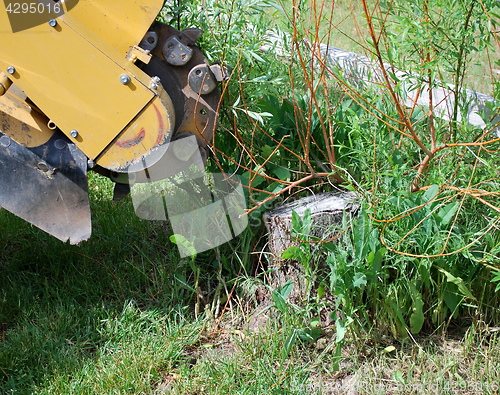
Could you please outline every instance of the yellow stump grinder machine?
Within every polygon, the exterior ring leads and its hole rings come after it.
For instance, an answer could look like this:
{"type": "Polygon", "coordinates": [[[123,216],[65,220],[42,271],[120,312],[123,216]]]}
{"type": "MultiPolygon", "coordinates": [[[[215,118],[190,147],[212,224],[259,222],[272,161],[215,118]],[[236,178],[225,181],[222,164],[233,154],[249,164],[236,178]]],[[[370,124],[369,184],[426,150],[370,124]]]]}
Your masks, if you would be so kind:
{"type": "Polygon", "coordinates": [[[5,7],[0,4],[0,206],[58,238],[75,244],[91,236],[91,223],[86,172],[91,169],[107,176],[116,183],[115,194],[128,187],[126,179],[135,172],[146,172],[155,166],[169,166],[163,159],[176,153],[169,150],[170,142],[189,136],[195,136],[203,157],[216,127],[219,98],[217,82],[224,78],[224,71],[219,65],[209,65],[199,48],[195,44],[202,31],[194,28],[179,31],[156,20],[165,0],[3,0],[5,7]]]}

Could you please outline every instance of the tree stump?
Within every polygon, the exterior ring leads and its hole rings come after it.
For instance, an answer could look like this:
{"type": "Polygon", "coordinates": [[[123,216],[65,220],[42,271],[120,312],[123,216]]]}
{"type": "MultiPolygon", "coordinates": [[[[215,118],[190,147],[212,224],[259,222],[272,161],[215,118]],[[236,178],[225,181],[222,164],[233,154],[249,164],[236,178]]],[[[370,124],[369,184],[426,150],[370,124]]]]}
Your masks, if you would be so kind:
{"type": "Polygon", "coordinates": [[[284,251],[291,246],[298,245],[298,241],[291,238],[292,222],[292,212],[294,211],[302,218],[306,210],[310,210],[312,222],[311,235],[320,239],[324,240],[335,236],[335,226],[341,226],[343,215],[353,215],[359,208],[358,197],[354,193],[346,191],[336,191],[317,194],[296,200],[264,214],[264,222],[269,235],[268,245],[271,253],[272,259],[274,265],[278,264],[282,261],[281,256],[284,251]]]}
{"type": "Polygon", "coordinates": [[[300,304],[307,296],[307,281],[314,281],[314,279],[307,280],[301,263],[293,260],[285,260],[281,258],[283,252],[289,247],[299,245],[297,238],[292,237],[292,212],[295,211],[302,219],[306,210],[310,210],[312,222],[310,235],[322,240],[332,238],[337,234],[345,215],[349,218],[355,215],[359,207],[358,196],[351,192],[345,191],[336,191],[316,194],[291,202],[264,214],[264,222],[268,232],[268,249],[270,253],[269,266],[266,276],[267,289],[261,288],[257,290],[259,307],[264,309],[265,314],[257,313],[253,315],[249,323],[251,329],[263,327],[271,313],[266,308],[273,303],[272,296],[268,289],[275,289],[291,280],[294,284],[292,292],[288,297],[288,301],[295,304],[300,304]]]}

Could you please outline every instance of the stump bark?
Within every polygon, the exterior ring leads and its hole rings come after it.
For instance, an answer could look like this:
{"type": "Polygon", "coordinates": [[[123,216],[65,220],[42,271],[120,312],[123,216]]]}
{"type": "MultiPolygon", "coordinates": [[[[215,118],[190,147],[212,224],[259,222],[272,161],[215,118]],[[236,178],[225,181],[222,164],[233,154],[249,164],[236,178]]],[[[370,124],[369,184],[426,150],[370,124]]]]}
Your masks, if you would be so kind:
{"type": "Polygon", "coordinates": [[[335,191],[322,193],[309,196],[294,201],[264,214],[264,221],[268,234],[268,246],[272,256],[272,265],[281,264],[281,254],[288,248],[294,245],[298,245],[298,241],[291,237],[292,223],[292,212],[294,211],[302,218],[306,210],[310,210],[312,222],[311,235],[323,240],[333,237],[337,231],[334,229],[342,224],[343,215],[353,216],[359,208],[358,197],[354,193],[347,191],[335,191]]]}
{"type": "MultiPolygon", "coordinates": [[[[271,289],[275,289],[290,280],[295,284],[288,299],[291,303],[300,304],[307,296],[307,287],[303,267],[299,262],[292,260],[284,260],[280,257],[286,249],[300,243],[297,239],[291,236],[292,226],[292,212],[295,211],[299,216],[303,217],[306,210],[310,210],[312,222],[310,235],[322,240],[334,237],[341,227],[344,216],[348,219],[354,216],[359,208],[358,197],[353,193],[346,191],[336,191],[312,195],[284,205],[264,214],[264,222],[268,231],[268,249],[270,253],[269,268],[266,280],[271,289]]],[[[263,326],[272,313],[266,308],[273,303],[272,296],[270,292],[263,288],[258,290],[259,296],[259,309],[263,308],[266,312],[265,314],[255,313],[249,323],[252,330],[263,326]]],[[[314,278],[307,280],[314,282],[314,278]]]]}

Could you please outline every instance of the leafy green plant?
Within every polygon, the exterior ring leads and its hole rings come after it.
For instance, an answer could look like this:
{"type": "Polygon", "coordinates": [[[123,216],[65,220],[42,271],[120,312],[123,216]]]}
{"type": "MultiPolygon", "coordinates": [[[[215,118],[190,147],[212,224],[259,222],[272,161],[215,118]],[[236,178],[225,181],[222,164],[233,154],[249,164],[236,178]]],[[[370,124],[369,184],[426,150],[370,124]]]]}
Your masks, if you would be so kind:
{"type": "Polygon", "coordinates": [[[294,282],[290,280],[273,290],[271,294],[274,304],[269,307],[274,307],[279,313],[278,317],[282,322],[282,329],[284,334],[282,355],[283,361],[289,356],[291,351],[298,341],[308,342],[312,342],[316,340],[322,335],[323,331],[319,326],[319,319],[312,314],[313,305],[307,304],[300,306],[287,300],[293,290],[294,282]]]}
{"type": "MultiPolygon", "coordinates": [[[[491,280],[492,261],[499,238],[494,234],[499,222],[498,138],[494,137],[496,105],[492,102],[483,116],[485,127],[469,126],[461,114],[468,114],[472,105],[466,91],[470,71],[480,53],[494,51],[497,2],[445,1],[434,4],[421,0],[374,3],[366,0],[351,8],[352,14],[336,21],[335,7],[341,7],[338,2],[266,1],[194,2],[180,13],[187,26],[200,26],[206,31],[200,43],[210,58],[232,66],[231,79],[222,87],[221,130],[216,136],[209,165],[214,169],[239,173],[247,190],[252,222],[279,197],[330,189],[333,182],[357,193],[364,204],[357,220],[342,223],[337,243],[320,243],[309,234],[307,219],[294,217],[293,233],[301,240],[283,256],[298,261],[304,270],[309,296],[301,307],[309,315],[319,293],[335,294],[335,308],[343,312],[336,320],[341,344],[343,328],[358,334],[373,327],[400,337],[428,330],[444,329],[452,320],[467,316],[475,309],[481,310],[493,289],[480,288],[485,277],[491,280]],[[359,34],[343,34],[366,58],[355,57],[354,63],[371,65],[370,73],[351,76],[326,58],[322,44],[335,45],[348,18],[359,34]],[[448,117],[444,117],[432,89],[440,87],[453,94],[448,117]],[[423,94],[430,87],[426,100],[409,100],[409,93],[423,94]],[[328,281],[316,281],[318,274],[328,281]]],[[[260,248],[258,227],[252,227],[240,240],[245,256],[260,248]]],[[[306,318],[297,328],[309,324],[306,318]]]]}

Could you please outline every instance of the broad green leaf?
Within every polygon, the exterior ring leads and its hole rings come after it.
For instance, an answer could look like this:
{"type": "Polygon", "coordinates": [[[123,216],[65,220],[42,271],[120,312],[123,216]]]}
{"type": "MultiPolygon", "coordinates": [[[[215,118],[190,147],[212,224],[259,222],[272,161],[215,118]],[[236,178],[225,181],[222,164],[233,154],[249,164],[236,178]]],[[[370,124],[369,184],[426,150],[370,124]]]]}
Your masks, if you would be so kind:
{"type": "Polygon", "coordinates": [[[290,171],[287,169],[283,167],[276,167],[272,170],[278,179],[279,179],[283,181],[290,181],[291,175],[290,171]]]}
{"type": "Polygon", "coordinates": [[[394,373],[394,376],[395,380],[403,384],[405,383],[404,376],[403,378],[403,374],[400,370],[396,370],[394,373]]]}
{"type": "MultiPolygon", "coordinates": [[[[283,186],[282,184],[277,182],[274,182],[265,188],[265,190],[272,193],[273,194],[279,194],[283,188],[283,186]]],[[[266,196],[269,196],[267,193],[266,196]]]]}
{"type": "Polygon", "coordinates": [[[263,147],[262,145],[261,151],[264,158],[269,158],[272,154],[274,150],[274,148],[273,148],[268,145],[264,145],[263,147]]]}
{"type": "Polygon", "coordinates": [[[313,218],[312,218],[310,209],[306,209],[303,215],[302,220],[302,229],[301,233],[305,236],[310,236],[312,226],[313,222],[313,218]]]}
{"type": "Polygon", "coordinates": [[[178,234],[174,234],[169,237],[171,242],[182,247],[187,256],[193,256],[197,254],[196,247],[195,249],[194,244],[185,237],[182,235],[178,234]]]}
{"type": "Polygon", "coordinates": [[[306,329],[300,330],[298,331],[298,335],[301,340],[308,341],[314,341],[318,339],[322,334],[323,331],[319,328],[316,328],[312,329],[306,329]]]}
{"type": "Polygon", "coordinates": [[[422,295],[417,289],[414,283],[410,281],[409,288],[412,300],[412,313],[410,317],[410,329],[413,334],[419,333],[424,323],[425,319],[423,310],[424,304],[422,300],[422,295]]]}
{"type": "Polygon", "coordinates": [[[294,232],[298,233],[302,233],[303,224],[300,216],[296,211],[292,210],[292,228],[294,232]]]}
{"type": "Polygon", "coordinates": [[[404,163],[404,161],[401,150],[397,149],[392,152],[392,153],[388,158],[392,165],[394,166],[398,166],[404,163]]]}
{"type": "Polygon", "coordinates": [[[490,280],[494,282],[500,281],[500,271],[498,272],[496,272],[494,277],[490,280]]]}
{"type": "Polygon", "coordinates": [[[443,297],[446,306],[453,315],[456,319],[456,317],[458,313],[458,307],[462,304],[464,300],[464,296],[459,293],[454,289],[456,288],[452,286],[445,290],[443,297]]]}
{"type": "Polygon", "coordinates": [[[355,259],[365,259],[364,253],[366,248],[366,232],[367,226],[366,228],[367,217],[366,213],[363,209],[360,213],[358,218],[353,228],[353,232],[355,255],[355,259]]]}
{"type": "Polygon", "coordinates": [[[500,271],[497,271],[491,281],[492,282],[498,282],[497,287],[496,285],[495,291],[496,293],[499,289],[500,291],[500,271]]]}
{"type": "Polygon", "coordinates": [[[387,354],[395,351],[396,349],[396,347],[392,345],[385,347],[383,351],[381,351],[385,354],[387,354]]]}
{"type": "Polygon", "coordinates": [[[462,278],[453,276],[452,274],[445,270],[439,267],[438,266],[438,270],[443,273],[446,277],[448,282],[455,284],[458,288],[462,295],[472,300],[476,299],[472,294],[465,284],[462,278]]]}
{"type": "Polygon", "coordinates": [[[451,203],[450,203],[441,208],[438,212],[437,215],[440,220],[440,224],[444,226],[448,225],[455,215],[460,205],[458,201],[455,202],[451,203]]]}
{"type": "Polygon", "coordinates": [[[317,295],[316,295],[318,300],[323,298],[325,296],[326,292],[325,286],[324,285],[320,285],[317,290],[317,295]]]}
{"type": "Polygon", "coordinates": [[[439,186],[435,184],[426,190],[422,196],[422,200],[425,202],[427,202],[436,197],[436,196],[439,192],[439,186]]]}
{"type": "Polygon", "coordinates": [[[278,292],[276,290],[272,292],[272,298],[276,308],[281,312],[281,313],[286,314],[288,310],[288,304],[284,297],[278,292]]]}
{"type": "Polygon", "coordinates": [[[369,266],[373,275],[377,275],[380,271],[383,258],[387,250],[383,247],[376,251],[372,251],[368,254],[367,258],[367,262],[369,266]]]}
{"type": "Polygon", "coordinates": [[[336,343],[337,343],[341,342],[344,338],[346,333],[346,328],[343,323],[342,320],[338,319],[337,319],[335,323],[336,333],[336,343]]]}
{"type": "Polygon", "coordinates": [[[281,256],[282,259],[291,259],[300,260],[301,256],[302,256],[302,252],[299,247],[295,246],[291,246],[284,251],[281,256]]]}
{"type": "Polygon", "coordinates": [[[244,109],[239,109],[248,115],[251,118],[257,121],[263,125],[264,123],[264,119],[262,118],[266,117],[269,118],[273,116],[272,114],[265,112],[260,113],[244,109]]]}
{"type": "Polygon", "coordinates": [[[414,301],[412,308],[412,314],[410,318],[410,329],[413,334],[419,333],[424,323],[425,319],[423,309],[424,304],[421,297],[414,301]]]}
{"type": "Polygon", "coordinates": [[[354,275],[352,286],[355,288],[360,288],[366,286],[367,282],[366,276],[364,273],[358,272],[354,275]]]}
{"type": "Polygon", "coordinates": [[[336,336],[335,342],[338,343],[342,342],[345,337],[346,331],[347,331],[347,327],[354,321],[351,317],[347,317],[344,322],[339,318],[337,318],[335,322],[336,336]]]}
{"type": "Polygon", "coordinates": [[[291,293],[293,289],[293,286],[294,284],[292,280],[288,280],[285,284],[277,289],[280,294],[286,299],[291,293]]]}
{"type": "Polygon", "coordinates": [[[310,326],[314,328],[319,326],[320,325],[320,321],[319,317],[315,317],[313,318],[312,318],[310,322],[310,326]]]}
{"type": "Polygon", "coordinates": [[[325,251],[330,252],[336,252],[338,248],[337,247],[334,243],[330,242],[324,242],[326,243],[322,243],[321,246],[325,251]]]}

